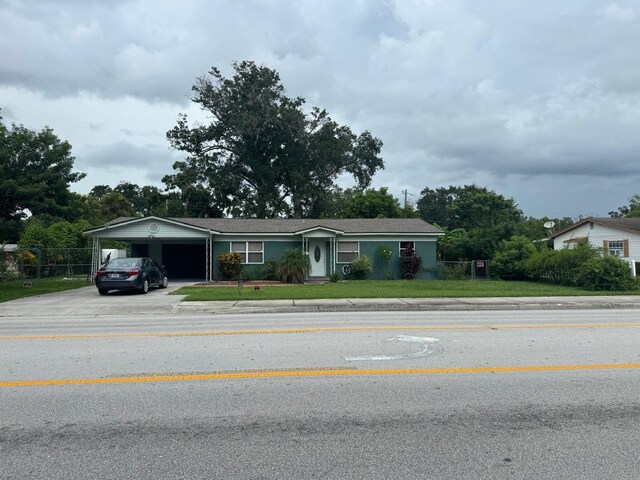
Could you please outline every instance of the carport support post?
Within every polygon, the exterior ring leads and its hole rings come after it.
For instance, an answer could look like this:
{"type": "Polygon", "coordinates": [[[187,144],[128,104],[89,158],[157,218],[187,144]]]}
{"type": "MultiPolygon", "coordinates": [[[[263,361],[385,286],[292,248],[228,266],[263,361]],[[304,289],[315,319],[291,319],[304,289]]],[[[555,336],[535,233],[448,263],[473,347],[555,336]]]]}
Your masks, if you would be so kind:
{"type": "Polygon", "coordinates": [[[98,270],[100,266],[101,258],[101,250],[100,241],[98,237],[93,237],[93,242],[92,255],[91,266],[90,279],[91,283],[95,283],[95,277],[98,270]]]}
{"type": "Polygon", "coordinates": [[[205,260],[206,264],[205,267],[206,277],[205,282],[212,282],[213,280],[213,239],[210,235],[205,241],[205,260]]]}

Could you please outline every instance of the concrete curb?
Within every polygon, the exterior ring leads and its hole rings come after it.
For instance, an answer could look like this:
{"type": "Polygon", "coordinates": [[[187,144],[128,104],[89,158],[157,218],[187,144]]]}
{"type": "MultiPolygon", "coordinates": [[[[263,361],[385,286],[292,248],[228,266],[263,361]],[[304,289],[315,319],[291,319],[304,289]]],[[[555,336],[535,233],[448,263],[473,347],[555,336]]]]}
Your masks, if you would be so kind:
{"type": "Polygon", "coordinates": [[[0,318],[15,317],[60,317],[145,315],[174,316],[178,317],[191,315],[212,316],[240,314],[261,314],[352,312],[396,312],[481,311],[588,310],[640,309],[640,295],[565,296],[559,297],[462,297],[440,298],[373,298],[274,300],[185,301],[183,295],[167,295],[180,286],[175,284],[171,290],[155,290],[147,295],[116,294],[105,297],[90,289],[71,290],[0,303],[0,318]]]}
{"type": "Polygon", "coordinates": [[[189,306],[189,302],[183,302],[176,307],[172,313],[176,315],[220,315],[273,313],[314,313],[337,312],[365,312],[380,311],[384,312],[409,311],[413,312],[420,311],[428,312],[439,311],[489,311],[493,310],[506,311],[559,310],[571,310],[640,309],[640,304],[617,304],[608,302],[583,304],[575,303],[558,304],[558,303],[490,304],[402,304],[375,303],[364,305],[331,305],[327,304],[321,305],[286,306],[279,305],[275,306],[255,306],[247,307],[237,306],[218,308],[213,307],[189,306]]]}

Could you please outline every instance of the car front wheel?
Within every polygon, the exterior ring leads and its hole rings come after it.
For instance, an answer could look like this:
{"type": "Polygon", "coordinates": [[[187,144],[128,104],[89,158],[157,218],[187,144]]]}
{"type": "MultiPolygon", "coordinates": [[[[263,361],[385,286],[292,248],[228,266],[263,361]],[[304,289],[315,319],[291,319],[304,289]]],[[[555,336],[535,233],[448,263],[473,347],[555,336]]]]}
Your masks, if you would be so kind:
{"type": "Polygon", "coordinates": [[[147,278],[146,277],[143,281],[141,288],[141,293],[145,294],[148,293],[149,289],[149,282],[147,278]]]}

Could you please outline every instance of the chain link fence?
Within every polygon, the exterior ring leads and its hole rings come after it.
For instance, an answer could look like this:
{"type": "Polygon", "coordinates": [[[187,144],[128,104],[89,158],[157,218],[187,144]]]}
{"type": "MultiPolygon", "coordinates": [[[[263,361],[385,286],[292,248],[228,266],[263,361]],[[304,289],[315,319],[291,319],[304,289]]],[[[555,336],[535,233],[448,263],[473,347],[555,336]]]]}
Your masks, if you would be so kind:
{"type": "Polygon", "coordinates": [[[84,248],[42,249],[33,248],[29,249],[21,249],[11,252],[0,252],[0,278],[7,279],[24,279],[50,277],[69,277],[90,279],[91,271],[92,248],[84,248]]]}
{"type": "Polygon", "coordinates": [[[472,261],[443,261],[437,262],[436,278],[443,280],[473,280],[490,279],[489,260],[474,260],[472,261]]]}

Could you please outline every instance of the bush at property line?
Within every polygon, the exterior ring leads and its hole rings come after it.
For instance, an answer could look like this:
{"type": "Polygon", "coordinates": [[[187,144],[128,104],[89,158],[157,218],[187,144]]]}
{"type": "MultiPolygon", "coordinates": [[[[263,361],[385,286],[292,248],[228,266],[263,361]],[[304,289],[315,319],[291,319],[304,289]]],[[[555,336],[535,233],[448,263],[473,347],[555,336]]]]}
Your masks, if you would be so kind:
{"type": "Polygon", "coordinates": [[[235,252],[223,252],[218,255],[218,261],[220,270],[227,279],[236,279],[240,273],[242,269],[242,257],[239,253],[235,252]]]}
{"type": "Polygon", "coordinates": [[[287,283],[303,283],[306,276],[309,274],[311,267],[309,256],[299,249],[291,249],[284,252],[277,269],[279,279],[287,283]]]}
{"type": "Polygon", "coordinates": [[[365,255],[362,255],[358,257],[351,263],[350,268],[352,277],[356,279],[366,279],[373,270],[373,260],[369,257],[365,255]]]}
{"type": "Polygon", "coordinates": [[[600,250],[584,243],[576,245],[574,248],[565,248],[558,250],[543,249],[533,255],[524,261],[525,270],[528,272],[529,277],[535,280],[547,281],[559,284],[575,286],[577,275],[582,265],[589,260],[601,256],[600,250]]]}
{"type": "Polygon", "coordinates": [[[635,289],[635,282],[628,264],[622,260],[615,257],[606,256],[589,259],[582,265],[576,277],[576,284],[585,289],[601,291],[625,291],[635,289]]]}
{"type": "Polygon", "coordinates": [[[422,258],[416,255],[414,249],[405,249],[400,259],[401,273],[402,278],[406,279],[411,280],[415,279],[422,265],[422,258]]]}
{"type": "Polygon", "coordinates": [[[468,269],[470,262],[440,262],[437,268],[436,273],[437,277],[446,280],[464,280],[469,278],[468,269]]]}
{"type": "Polygon", "coordinates": [[[526,280],[529,276],[526,266],[527,260],[534,255],[537,251],[532,241],[524,236],[515,236],[510,239],[501,241],[491,262],[492,272],[494,275],[504,280],[526,280]]]}

